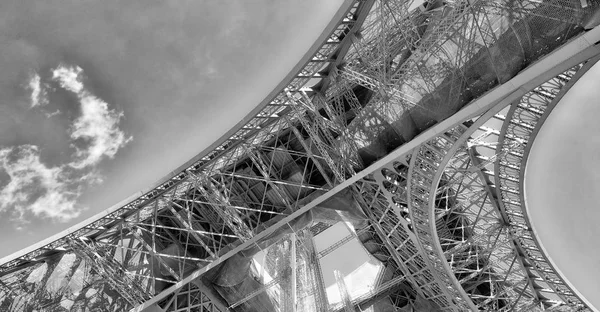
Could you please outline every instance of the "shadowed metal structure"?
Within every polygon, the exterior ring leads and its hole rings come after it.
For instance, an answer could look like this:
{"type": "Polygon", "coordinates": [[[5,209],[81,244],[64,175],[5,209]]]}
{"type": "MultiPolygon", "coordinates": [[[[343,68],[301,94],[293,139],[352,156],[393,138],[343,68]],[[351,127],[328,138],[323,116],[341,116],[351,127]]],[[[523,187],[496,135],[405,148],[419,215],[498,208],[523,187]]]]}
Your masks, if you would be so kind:
{"type": "Polygon", "coordinates": [[[522,175],[528,147],[539,123],[576,80],[594,64],[599,53],[598,2],[587,0],[458,0],[446,1],[374,0],[346,1],[302,60],[256,109],[220,140],[152,188],[56,236],[9,257],[0,267],[0,311],[365,311],[579,311],[592,308],[554,269],[532,232],[522,194],[522,175]],[[357,240],[383,268],[371,290],[359,296],[351,296],[339,271],[335,274],[344,300],[329,303],[319,260],[351,240],[357,240]],[[351,235],[320,251],[314,247],[313,236],[339,221],[351,227],[351,235]],[[264,259],[260,268],[255,264],[258,257],[264,259]]]}

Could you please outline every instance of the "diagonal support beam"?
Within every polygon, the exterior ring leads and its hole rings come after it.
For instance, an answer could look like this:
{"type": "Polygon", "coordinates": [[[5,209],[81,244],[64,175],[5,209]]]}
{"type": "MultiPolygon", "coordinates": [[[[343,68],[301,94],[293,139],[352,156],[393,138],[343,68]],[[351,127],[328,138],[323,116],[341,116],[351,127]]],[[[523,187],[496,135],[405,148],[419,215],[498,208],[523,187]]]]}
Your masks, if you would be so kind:
{"type": "Polygon", "coordinates": [[[393,161],[401,156],[406,155],[416,147],[442,133],[456,124],[479,115],[496,106],[504,106],[521,97],[530,90],[557,75],[590,58],[600,54],[600,46],[593,45],[600,40],[600,27],[596,27],[557,49],[527,68],[523,70],[512,79],[490,91],[451,116],[428,129],[412,140],[397,148],[397,149],[365,169],[350,177],[326,193],[300,208],[273,225],[268,229],[259,233],[221,256],[211,264],[195,271],[174,285],[132,310],[133,311],[142,311],[149,307],[203,274],[211,268],[252,245],[256,241],[264,238],[278,229],[323,202],[374,171],[393,161]]]}
{"type": "Polygon", "coordinates": [[[217,187],[216,181],[209,177],[205,177],[204,181],[200,185],[197,189],[199,190],[202,195],[206,197],[209,202],[211,202],[214,210],[230,229],[240,240],[245,241],[249,240],[253,235],[252,231],[242,219],[234,208],[232,208],[228,199],[217,187]]]}
{"type": "Polygon", "coordinates": [[[124,298],[128,302],[132,305],[138,304],[146,299],[147,295],[144,291],[138,288],[136,284],[123,274],[123,269],[117,264],[110,261],[110,256],[98,254],[99,250],[91,240],[82,238],[74,238],[71,242],[74,253],[83,258],[87,264],[91,266],[96,273],[103,277],[106,282],[116,291],[120,293],[124,298]],[[84,240],[88,240],[89,242],[84,242],[84,240]]]}
{"type": "Polygon", "coordinates": [[[282,189],[276,184],[272,181],[270,173],[270,167],[265,164],[260,154],[257,154],[257,150],[249,149],[248,154],[252,162],[259,171],[263,177],[266,184],[271,187],[274,191],[279,200],[281,200],[290,211],[293,211],[293,206],[290,202],[282,189]]]}
{"type": "Polygon", "coordinates": [[[182,210],[187,212],[188,220],[183,219],[183,218],[171,205],[167,205],[168,208],[175,217],[181,224],[186,231],[195,239],[197,243],[201,245],[206,252],[213,258],[217,257],[214,252],[213,252],[196,231],[190,222],[191,222],[192,218],[190,210],[178,205],[173,203],[181,208],[182,210]]]}
{"type": "Polygon", "coordinates": [[[154,260],[158,261],[159,265],[166,270],[171,276],[177,280],[179,280],[181,277],[164,261],[163,256],[160,255],[156,249],[155,235],[151,235],[149,243],[147,240],[147,235],[143,235],[146,237],[142,237],[142,234],[139,233],[137,229],[132,226],[131,225],[131,229],[130,233],[139,241],[143,248],[147,250],[150,255],[154,260]]]}
{"type": "MultiPolygon", "coordinates": [[[[498,201],[495,189],[488,175],[483,172],[482,162],[478,156],[475,145],[474,147],[469,148],[468,153],[470,159],[474,166],[480,170],[477,170],[477,174],[481,182],[485,189],[489,199],[496,212],[502,217],[503,226],[509,226],[510,222],[503,208],[498,201]]],[[[533,281],[532,274],[533,274],[526,265],[525,259],[519,243],[511,236],[511,243],[515,251],[515,258],[521,268],[525,269],[528,275],[527,278],[527,284],[532,293],[535,294],[535,299],[539,301],[544,301],[544,299],[536,289],[533,281]]]]}

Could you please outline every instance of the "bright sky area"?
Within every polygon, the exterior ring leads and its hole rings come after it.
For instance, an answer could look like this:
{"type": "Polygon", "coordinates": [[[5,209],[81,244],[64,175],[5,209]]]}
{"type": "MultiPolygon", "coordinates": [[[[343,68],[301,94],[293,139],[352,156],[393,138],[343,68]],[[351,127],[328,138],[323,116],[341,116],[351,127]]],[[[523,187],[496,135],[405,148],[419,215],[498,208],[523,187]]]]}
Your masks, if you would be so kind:
{"type": "MultiPolygon", "coordinates": [[[[358,239],[354,238],[320,259],[321,268],[323,273],[323,278],[329,303],[334,304],[342,301],[340,292],[334,274],[334,270],[338,270],[344,278],[345,283],[351,298],[355,298],[368,292],[375,289],[376,278],[379,272],[383,270],[383,265],[366,251],[358,239]]],[[[343,223],[343,222],[339,222],[315,237],[315,247],[318,253],[351,234],[354,231],[343,223]]]]}
{"type": "Polygon", "coordinates": [[[22,0],[4,2],[0,14],[0,56],[0,172],[0,258],[39,241],[105,209],[135,193],[145,189],[200,152],[228,130],[260,102],[300,59],[326,26],[343,1],[242,1],[194,1],[149,3],[143,0],[119,1],[44,1],[22,0]]]}
{"type": "Polygon", "coordinates": [[[567,93],[548,117],[535,140],[526,167],[525,192],[528,212],[534,229],[551,260],[569,281],[596,309],[600,309],[600,229],[598,225],[600,219],[600,166],[600,124],[597,119],[600,114],[600,89],[597,84],[600,79],[600,64],[596,64],[567,93]]]}

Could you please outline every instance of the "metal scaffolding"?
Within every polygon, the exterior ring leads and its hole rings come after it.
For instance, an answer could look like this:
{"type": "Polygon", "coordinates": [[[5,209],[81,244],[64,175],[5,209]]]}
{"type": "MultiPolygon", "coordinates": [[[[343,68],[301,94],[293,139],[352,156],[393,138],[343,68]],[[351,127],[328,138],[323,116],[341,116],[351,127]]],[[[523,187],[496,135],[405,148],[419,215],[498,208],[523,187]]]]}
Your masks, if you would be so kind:
{"type": "Polygon", "coordinates": [[[146,193],[42,243],[14,255],[0,266],[0,311],[78,311],[84,308],[97,311],[356,311],[372,307],[374,311],[405,311],[410,308],[437,311],[583,311],[589,308],[551,264],[531,228],[523,195],[523,173],[528,153],[539,127],[568,89],[595,63],[599,54],[600,28],[592,23],[600,5],[597,1],[562,0],[488,1],[484,0],[422,1],[400,0],[346,0],[313,46],[286,77],[251,114],[218,141],[146,193]],[[336,273],[344,306],[329,305],[319,259],[354,238],[384,267],[373,290],[355,298],[348,294],[341,275],[336,273]],[[317,252],[310,229],[311,225],[349,223],[356,232],[317,252]],[[253,272],[255,260],[260,254],[265,258],[264,275],[253,272]]]}

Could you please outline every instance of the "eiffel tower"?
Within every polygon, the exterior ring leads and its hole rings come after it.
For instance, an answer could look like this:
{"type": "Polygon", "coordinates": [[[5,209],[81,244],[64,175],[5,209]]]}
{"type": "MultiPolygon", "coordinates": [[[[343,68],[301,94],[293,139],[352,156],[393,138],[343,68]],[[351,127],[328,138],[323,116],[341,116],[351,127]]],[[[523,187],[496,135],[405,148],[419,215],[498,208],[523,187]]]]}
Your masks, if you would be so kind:
{"type": "Polygon", "coordinates": [[[594,0],[427,0],[346,0],[311,48],[274,90],[245,118],[222,138],[142,195],[107,210],[81,224],[11,256],[0,265],[0,311],[294,311],[592,311],[589,303],[564,279],[546,255],[531,225],[523,193],[523,176],[531,146],[540,126],[559,100],[600,56],[599,2],[594,0]],[[371,290],[359,296],[352,295],[339,271],[335,274],[342,301],[329,303],[319,259],[351,240],[358,241],[383,268],[371,290]],[[313,238],[340,221],[349,227],[349,237],[318,251],[313,238]],[[260,269],[254,264],[259,254],[264,260],[260,269]]]}

